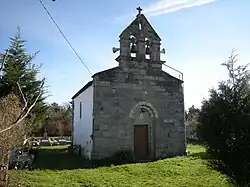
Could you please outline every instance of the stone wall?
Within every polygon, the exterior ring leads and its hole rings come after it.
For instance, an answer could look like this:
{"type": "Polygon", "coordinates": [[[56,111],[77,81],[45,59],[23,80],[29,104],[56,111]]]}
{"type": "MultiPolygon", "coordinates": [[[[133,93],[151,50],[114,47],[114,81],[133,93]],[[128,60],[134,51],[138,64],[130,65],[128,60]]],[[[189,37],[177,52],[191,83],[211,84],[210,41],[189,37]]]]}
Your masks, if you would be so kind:
{"type": "Polygon", "coordinates": [[[151,65],[150,62],[145,60],[146,61],[138,63],[131,61],[130,67],[118,67],[98,73],[93,77],[94,81],[94,108],[93,115],[94,119],[93,128],[93,158],[98,159],[111,156],[115,153],[122,150],[128,150],[133,151],[133,120],[129,116],[130,111],[138,102],[145,101],[153,105],[157,112],[159,118],[154,118],[153,129],[154,127],[153,135],[154,137],[150,139],[154,145],[154,154],[150,159],[155,159],[184,154],[186,149],[185,137],[184,114],[184,100],[182,82],[166,73],[161,70],[161,65],[156,63],[151,65]]]}

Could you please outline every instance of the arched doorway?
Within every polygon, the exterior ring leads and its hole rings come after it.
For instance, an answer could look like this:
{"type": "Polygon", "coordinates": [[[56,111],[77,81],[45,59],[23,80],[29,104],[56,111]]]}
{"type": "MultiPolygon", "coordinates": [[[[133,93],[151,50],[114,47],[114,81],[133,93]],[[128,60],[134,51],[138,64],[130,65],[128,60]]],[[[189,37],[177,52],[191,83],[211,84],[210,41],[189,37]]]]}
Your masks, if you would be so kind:
{"type": "Polygon", "coordinates": [[[133,145],[132,149],[134,153],[135,160],[145,160],[154,159],[155,136],[154,134],[155,130],[155,126],[156,118],[158,118],[158,114],[156,110],[150,103],[146,102],[138,102],[132,109],[129,116],[132,120],[133,126],[133,145]]]}

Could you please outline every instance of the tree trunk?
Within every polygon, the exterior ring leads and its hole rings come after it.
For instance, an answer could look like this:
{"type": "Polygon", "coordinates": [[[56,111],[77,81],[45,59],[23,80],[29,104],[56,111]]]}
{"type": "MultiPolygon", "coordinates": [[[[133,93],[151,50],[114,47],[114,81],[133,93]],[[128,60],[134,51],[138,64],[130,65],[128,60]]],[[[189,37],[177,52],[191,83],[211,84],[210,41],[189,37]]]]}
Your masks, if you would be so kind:
{"type": "Polygon", "coordinates": [[[8,175],[7,173],[9,164],[10,154],[10,150],[5,158],[3,158],[3,159],[0,166],[0,186],[3,187],[8,185],[8,175]]]}

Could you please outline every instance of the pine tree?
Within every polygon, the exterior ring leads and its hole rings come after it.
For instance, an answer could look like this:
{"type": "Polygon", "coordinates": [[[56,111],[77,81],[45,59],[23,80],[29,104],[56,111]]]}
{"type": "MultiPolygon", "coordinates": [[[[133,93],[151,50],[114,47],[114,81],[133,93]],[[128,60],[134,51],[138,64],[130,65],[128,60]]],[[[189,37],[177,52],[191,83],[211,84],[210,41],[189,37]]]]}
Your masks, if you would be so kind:
{"type": "MultiPolygon", "coordinates": [[[[32,63],[32,62],[38,53],[37,51],[35,54],[30,54],[26,51],[25,46],[25,40],[22,40],[20,32],[20,28],[18,28],[16,35],[12,38],[10,38],[10,45],[7,50],[9,51],[5,57],[5,62],[3,65],[3,75],[0,81],[0,97],[5,96],[11,93],[14,93],[20,97],[20,101],[22,101],[21,105],[25,104],[21,94],[17,83],[19,83],[24,96],[29,104],[33,103],[35,98],[38,96],[39,92],[42,82],[42,80],[38,80],[37,75],[41,66],[38,66],[32,63]]],[[[42,91],[43,93],[31,111],[28,117],[29,121],[33,123],[40,121],[44,118],[45,111],[47,107],[45,103],[45,89],[43,86],[42,91]]],[[[3,58],[0,58],[1,62],[3,63],[3,58]]]]}

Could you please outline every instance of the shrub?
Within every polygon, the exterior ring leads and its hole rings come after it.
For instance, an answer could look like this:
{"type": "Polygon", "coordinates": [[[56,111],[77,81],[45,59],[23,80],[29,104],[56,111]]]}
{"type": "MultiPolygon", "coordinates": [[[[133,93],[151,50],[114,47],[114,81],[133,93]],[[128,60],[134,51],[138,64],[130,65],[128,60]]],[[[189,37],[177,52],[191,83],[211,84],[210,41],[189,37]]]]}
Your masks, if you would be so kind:
{"type": "Polygon", "coordinates": [[[225,64],[228,68],[230,77],[228,81],[220,82],[218,89],[210,89],[210,97],[208,100],[204,100],[199,117],[198,134],[203,141],[207,149],[208,153],[212,157],[211,166],[228,175],[230,179],[240,186],[245,186],[250,184],[250,110],[250,99],[249,78],[249,74],[246,67],[240,66],[234,70],[233,66],[236,56],[232,54],[227,64],[225,64]]]}
{"type": "MultiPolygon", "coordinates": [[[[8,168],[9,158],[10,152],[14,145],[16,145],[20,143],[20,141],[25,133],[24,132],[23,122],[20,123],[20,124],[11,129],[4,132],[0,133],[0,164],[2,168],[0,168],[0,186],[3,185],[4,187],[4,183],[7,182],[7,175],[6,171],[8,168]]],[[[20,114],[21,110],[20,106],[19,105],[19,100],[17,96],[13,94],[10,94],[5,97],[0,98],[0,130],[6,129],[7,128],[13,124],[20,114]]]]}
{"type": "Polygon", "coordinates": [[[133,162],[133,155],[131,151],[120,151],[116,153],[115,153],[112,158],[112,161],[116,164],[124,164],[133,162]]]}

